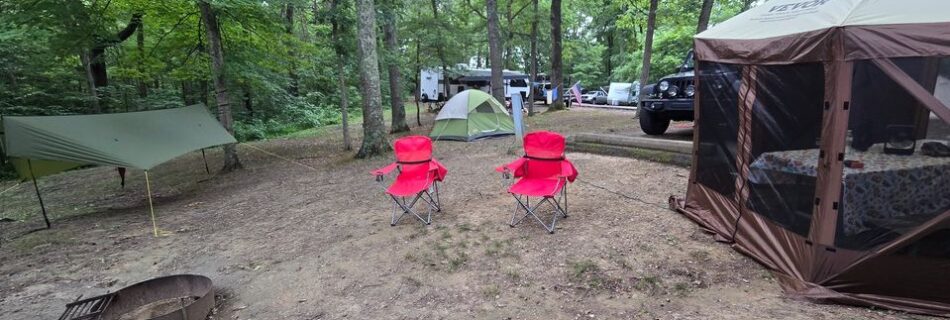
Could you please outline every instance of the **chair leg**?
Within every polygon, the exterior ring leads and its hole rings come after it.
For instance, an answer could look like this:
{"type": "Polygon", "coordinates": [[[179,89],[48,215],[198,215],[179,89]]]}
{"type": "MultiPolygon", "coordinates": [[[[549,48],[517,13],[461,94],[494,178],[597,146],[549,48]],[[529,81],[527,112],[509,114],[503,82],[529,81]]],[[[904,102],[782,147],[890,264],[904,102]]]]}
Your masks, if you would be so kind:
{"type": "Polygon", "coordinates": [[[529,197],[525,196],[525,200],[523,202],[520,196],[512,194],[516,201],[516,205],[512,216],[512,220],[509,226],[513,227],[529,216],[534,217],[549,233],[553,234],[555,230],[557,220],[559,216],[566,216],[566,212],[561,207],[556,198],[542,198],[534,207],[530,206],[529,197]],[[535,212],[544,203],[549,203],[555,210],[550,225],[544,222],[535,212]],[[519,213],[519,209],[524,210],[524,214],[521,218],[516,220],[519,213]]]}
{"type": "Polygon", "coordinates": [[[399,197],[403,200],[400,202],[396,196],[391,196],[394,202],[393,217],[391,224],[393,227],[404,215],[411,214],[427,225],[431,224],[431,217],[432,203],[422,196],[428,194],[425,190],[416,195],[410,203],[406,203],[406,197],[399,197]],[[426,202],[428,216],[425,219],[411,208],[421,199],[426,202]],[[402,212],[397,218],[395,206],[402,208],[402,212]]]}

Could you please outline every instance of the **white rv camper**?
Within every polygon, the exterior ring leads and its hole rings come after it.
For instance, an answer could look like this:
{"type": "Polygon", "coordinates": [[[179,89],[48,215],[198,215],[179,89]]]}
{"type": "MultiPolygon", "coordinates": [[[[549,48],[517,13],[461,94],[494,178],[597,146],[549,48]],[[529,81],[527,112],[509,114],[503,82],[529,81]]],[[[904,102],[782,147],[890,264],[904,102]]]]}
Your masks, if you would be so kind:
{"type": "MultiPolygon", "coordinates": [[[[459,92],[469,89],[475,89],[490,92],[490,85],[491,69],[463,69],[456,72],[457,76],[452,76],[448,77],[449,85],[449,92],[446,96],[444,84],[445,78],[441,71],[437,69],[423,69],[420,75],[420,97],[422,102],[435,101],[444,101],[450,98],[459,92]]],[[[530,88],[529,77],[525,74],[518,72],[507,70],[503,70],[503,80],[505,87],[505,96],[509,97],[513,94],[520,94],[523,98],[528,96],[530,88]]]]}
{"type": "Polygon", "coordinates": [[[640,86],[639,82],[627,83],[615,83],[610,83],[609,89],[607,95],[607,104],[616,106],[621,105],[633,106],[637,104],[640,86]]]}

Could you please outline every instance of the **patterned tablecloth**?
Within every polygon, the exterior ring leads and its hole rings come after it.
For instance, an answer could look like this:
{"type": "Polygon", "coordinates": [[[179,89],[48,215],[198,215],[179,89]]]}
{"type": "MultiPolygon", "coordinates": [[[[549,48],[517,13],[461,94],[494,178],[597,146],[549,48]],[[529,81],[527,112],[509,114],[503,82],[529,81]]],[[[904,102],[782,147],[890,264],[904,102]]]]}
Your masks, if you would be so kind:
{"type": "MultiPolygon", "coordinates": [[[[862,152],[848,148],[845,160],[860,160],[864,165],[863,169],[844,168],[843,205],[842,213],[845,234],[852,235],[868,230],[875,226],[898,230],[915,226],[950,208],[950,158],[941,158],[925,156],[917,152],[913,155],[905,156],[884,154],[881,145],[876,145],[866,152],[862,152]]],[[[787,174],[817,177],[818,149],[806,149],[764,153],[749,166],[755,171],[763,170],[757,174],[767,174],[771,171],[787,174]]],[[[766,179],[753,173],[750,179],[766,179]]]]}

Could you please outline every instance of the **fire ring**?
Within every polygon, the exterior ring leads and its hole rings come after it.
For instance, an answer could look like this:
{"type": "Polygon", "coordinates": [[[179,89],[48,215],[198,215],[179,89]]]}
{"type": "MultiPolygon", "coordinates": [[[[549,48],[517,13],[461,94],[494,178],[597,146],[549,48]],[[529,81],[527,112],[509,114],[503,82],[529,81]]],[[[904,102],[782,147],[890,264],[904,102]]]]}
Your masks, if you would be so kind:
{"type": "Polygon", "coordinates": [[[66,305],[66,310],[59,320],[76,320],[80,319],[103,320],[198,320],[206,318],[214,306],[214,295],[211,280],[205,276],[184,274],[168,276],[147,280],[124,288],[115,292],[70,303],[66,305]]]}

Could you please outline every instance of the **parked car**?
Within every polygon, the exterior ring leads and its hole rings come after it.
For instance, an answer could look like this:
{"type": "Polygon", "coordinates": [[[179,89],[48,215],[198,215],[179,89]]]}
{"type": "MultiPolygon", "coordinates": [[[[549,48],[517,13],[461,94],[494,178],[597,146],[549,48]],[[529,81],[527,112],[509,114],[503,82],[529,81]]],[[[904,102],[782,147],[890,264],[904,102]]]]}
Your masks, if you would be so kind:
{"type": "Polygon", "coordinates": [[[581,99],[582,103],[594,103],[594,100],[598,97],[606,97],[607,93],[601,90],[593,90],[581,95],[581,99]]]}
{"type": "Polygon", "coordinates": [[[662,135],[668,128],[671,121],[694,121],[694,98],[696,91],[694,84],[693,51],[689,50],[678,72],[661,78],[657,83],[644,86],[641,91],[641,97],[639,105],[639,119],[641,130],[648,135],[662,135]]]}

